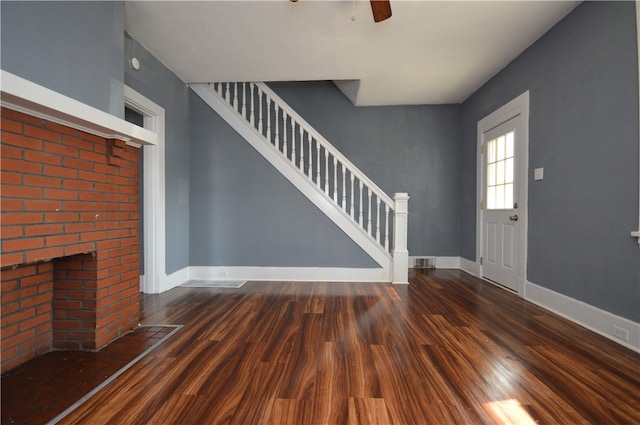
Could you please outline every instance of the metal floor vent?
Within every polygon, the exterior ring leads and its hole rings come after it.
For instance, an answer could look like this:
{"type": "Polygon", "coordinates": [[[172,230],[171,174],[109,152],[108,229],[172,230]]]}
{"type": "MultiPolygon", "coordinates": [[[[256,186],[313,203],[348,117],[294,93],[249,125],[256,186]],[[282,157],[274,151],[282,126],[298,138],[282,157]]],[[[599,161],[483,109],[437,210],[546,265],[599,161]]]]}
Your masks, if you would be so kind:
{"type": "Polygon", "coordinates": [[[429,269],[435,268],[435,258],[433,257],[417,257],[415,258],[414,259],[414,263],[413,268],[431,268],[429,269]]]}

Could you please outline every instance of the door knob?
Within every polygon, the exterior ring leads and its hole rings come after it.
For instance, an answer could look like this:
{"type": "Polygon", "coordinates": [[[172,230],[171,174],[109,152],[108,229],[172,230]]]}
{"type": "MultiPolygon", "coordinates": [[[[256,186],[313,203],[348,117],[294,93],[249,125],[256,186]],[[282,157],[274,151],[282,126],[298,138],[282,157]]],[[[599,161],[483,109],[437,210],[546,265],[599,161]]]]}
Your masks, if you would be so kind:
{"type": "Polygon", "coordinates": [[[518,215],[516,214],[517,215],[513,215],[508,218],[512,221],[518,221],[518,215]]]}

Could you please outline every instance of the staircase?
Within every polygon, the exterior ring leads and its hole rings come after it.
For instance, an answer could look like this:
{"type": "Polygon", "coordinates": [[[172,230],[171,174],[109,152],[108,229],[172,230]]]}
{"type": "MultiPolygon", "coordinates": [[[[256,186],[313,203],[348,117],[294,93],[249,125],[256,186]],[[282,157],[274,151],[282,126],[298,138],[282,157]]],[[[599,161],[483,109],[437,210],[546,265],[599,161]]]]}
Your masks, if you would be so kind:
{"type": "Polygon", "coordinates": [[[407,283],[408,267],[407,234],[407,208],[409,196],[405,193],[396,193],[393,200],[356,167],[264,83],[235,82],[230,83],[190,84],[191,88],[266,159],[385,270],[393,283],[407,283]]]}

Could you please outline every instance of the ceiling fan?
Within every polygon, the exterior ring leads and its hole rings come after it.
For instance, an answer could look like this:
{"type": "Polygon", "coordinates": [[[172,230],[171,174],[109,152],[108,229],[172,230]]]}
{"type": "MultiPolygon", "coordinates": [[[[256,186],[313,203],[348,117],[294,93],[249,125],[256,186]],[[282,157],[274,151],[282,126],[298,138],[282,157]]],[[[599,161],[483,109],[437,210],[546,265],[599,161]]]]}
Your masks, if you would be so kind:
{"type": "Polygon", "coordinates": [[[392,13],[390,4],[390,0],[370,0],[372,10],[375,23],[380,22],[385,20],[391,17],[392,13]]]}
{"type": "MultiPolygon", "coordinates": [[[[390,4],[390,0],[370,0],[372,10],[375,23],[380,22],[385,20],[391,17],[392,13],[390,4]]],[[[299,0],[289,0],[295,3],[299,0]]]]}

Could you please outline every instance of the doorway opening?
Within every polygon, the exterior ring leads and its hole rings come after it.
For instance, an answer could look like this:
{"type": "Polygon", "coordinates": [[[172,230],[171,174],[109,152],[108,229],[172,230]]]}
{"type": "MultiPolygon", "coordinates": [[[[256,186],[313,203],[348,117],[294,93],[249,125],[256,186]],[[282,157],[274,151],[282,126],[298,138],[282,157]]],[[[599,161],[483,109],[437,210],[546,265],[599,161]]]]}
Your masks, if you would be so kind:
{"type": "Polygon", "coordinates": [[[142,160],[142,222],[141,235],[142,236],[140,290],[145,293],[159,293],[165,290],[166,275],[165,264],[165,143],[164,139],[165,125],[165,109],[125,85],[125,107],[132,118],[139,120],[138,115],[142,117],[142,127],[157,133],[157,146],[143,145],[142,160]]]}

